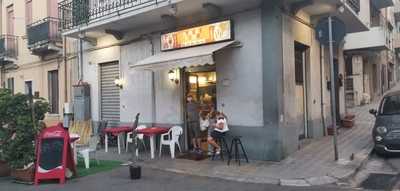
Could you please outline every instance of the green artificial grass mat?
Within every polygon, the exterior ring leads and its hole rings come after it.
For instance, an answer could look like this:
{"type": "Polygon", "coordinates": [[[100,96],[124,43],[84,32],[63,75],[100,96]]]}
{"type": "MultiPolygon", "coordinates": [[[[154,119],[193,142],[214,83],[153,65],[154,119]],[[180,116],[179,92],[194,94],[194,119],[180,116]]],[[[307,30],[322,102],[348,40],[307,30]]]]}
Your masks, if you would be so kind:
{"type": "Polygon", "coordinates": [[[100,160],[99,161],[99,165],[96,160],[90,160],[90,164],[89,169],[86,169],[84,163],[83,159],[79,158],[78,159],[77,169],[78,177],[77,175],[78,178],[87,176],[102,172],[109,171],[116,168],[121,166],[122,162],[118,161],[100,160]]]}

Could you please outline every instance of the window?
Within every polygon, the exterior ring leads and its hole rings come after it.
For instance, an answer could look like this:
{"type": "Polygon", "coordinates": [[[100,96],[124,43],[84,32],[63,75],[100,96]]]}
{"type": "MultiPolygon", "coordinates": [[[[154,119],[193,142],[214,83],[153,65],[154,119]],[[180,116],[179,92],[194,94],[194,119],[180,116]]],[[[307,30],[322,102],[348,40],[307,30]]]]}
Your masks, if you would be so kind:
{"type": "Polygon", "coordinates": [[[383,100],[380,113],[382,115],[391,115],[400,114],[400,95],[395,95],[397,96],[393,96],[387,97],[383,100]]]}
{"type": "Polygon", "coordinates": [[[7,34],[12,35],[14,34],[14,12],[13,5],[11,5],[7,7],[7,34]]]}
{"type": "Polygon", "coordinates": [[[27,25],[28,25],[32,23],[32,0],[26,0],[25,13],[26,26],[27,25]]]}
{"type": "Polygon", "coordinates": [[[32,81],[25,81],[25,94],[32,96],[33,94],[32,85],[32,81]]]}
{"type": "Polygon", "coordinates": [[[14,93],[14,78],[8,78],[7,81],[7,89],[9,89],[12,93],[13,95],[14,93]]]}

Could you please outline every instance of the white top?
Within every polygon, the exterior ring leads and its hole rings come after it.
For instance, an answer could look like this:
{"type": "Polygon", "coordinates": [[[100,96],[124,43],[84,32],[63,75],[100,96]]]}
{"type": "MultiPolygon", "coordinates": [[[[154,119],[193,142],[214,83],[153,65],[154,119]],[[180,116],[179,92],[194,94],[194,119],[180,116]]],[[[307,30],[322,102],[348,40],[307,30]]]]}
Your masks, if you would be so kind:
{"type": "Polygon", "coordinates": [[[218,119],[217,122],[217,126],[222,123],[223,125],[223,129],[216,128],[213,130],[223,133],[229,131],[228,125],[226,119],[218,119]]]}
{"type": "Polygon", "coordinates": [[[208,129],[209,125],[209,120],[207,117],[204,121],[200,116],[200,130],[202,131],[206,131],[208,129]]]}

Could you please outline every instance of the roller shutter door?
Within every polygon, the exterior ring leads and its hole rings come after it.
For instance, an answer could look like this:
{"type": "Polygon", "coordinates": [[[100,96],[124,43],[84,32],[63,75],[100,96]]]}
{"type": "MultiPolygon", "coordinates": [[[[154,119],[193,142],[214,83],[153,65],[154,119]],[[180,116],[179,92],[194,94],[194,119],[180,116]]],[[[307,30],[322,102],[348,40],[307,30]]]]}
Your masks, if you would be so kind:
{"type": "Polygon", "coordinates": [[[115,79],[119,77],[119,66],[118,62],[113,62],[109,63],[105,63],[100,65],[100,80],[101,102],[101,119],[108,121],[109,126],[114,126],[119,125],[120,119],[120,91],[118,87],[114,83],[115,79]]]}

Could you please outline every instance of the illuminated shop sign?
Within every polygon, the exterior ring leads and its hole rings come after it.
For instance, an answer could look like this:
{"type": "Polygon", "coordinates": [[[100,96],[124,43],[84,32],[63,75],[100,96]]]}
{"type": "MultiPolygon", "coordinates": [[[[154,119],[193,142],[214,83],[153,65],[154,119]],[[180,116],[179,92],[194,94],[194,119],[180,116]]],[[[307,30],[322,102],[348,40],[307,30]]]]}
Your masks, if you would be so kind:
{"type": "Polygon", "coordinates": [[[206,25],[191,28],[175,32],[164,34],[161,37],[161,50],[163,51],[189,47],[207,44],[230,40],[232,39],[232,28],[231,30],[232,25],[230,20],[226,20],[228,21],[224,21],[206,25]]]}

